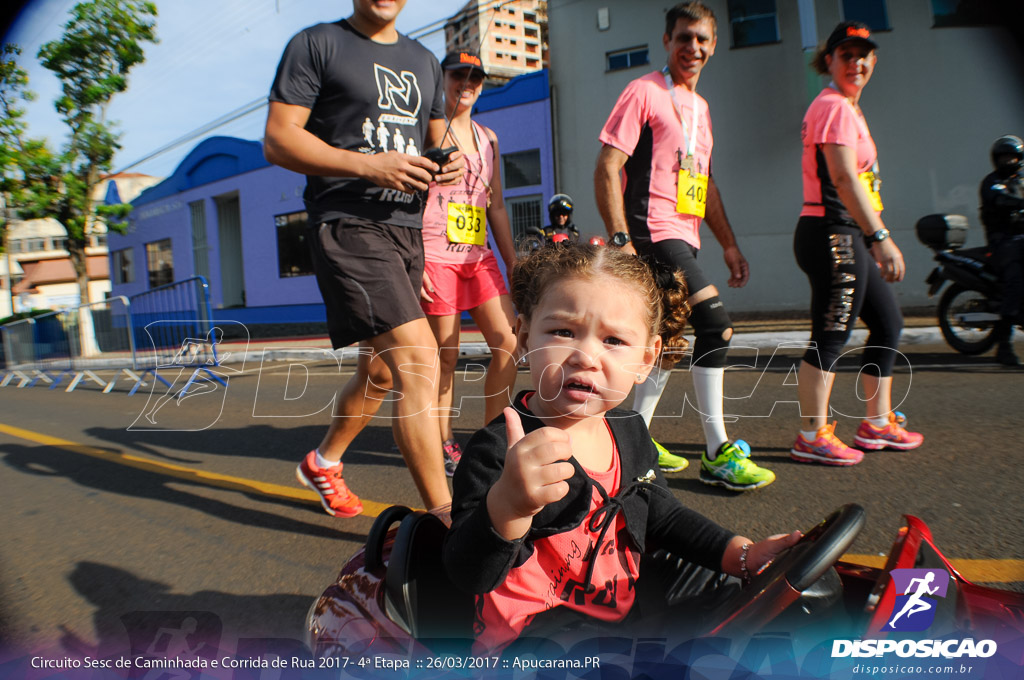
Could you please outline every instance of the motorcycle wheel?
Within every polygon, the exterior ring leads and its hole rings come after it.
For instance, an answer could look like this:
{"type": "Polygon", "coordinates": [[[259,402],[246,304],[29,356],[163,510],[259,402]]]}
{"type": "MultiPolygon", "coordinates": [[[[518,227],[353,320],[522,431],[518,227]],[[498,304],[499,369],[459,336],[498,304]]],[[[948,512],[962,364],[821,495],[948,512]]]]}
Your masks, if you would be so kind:
{"type": "Polygon", "coordinates": [[[986,319],[965,321],[961,315],[973,314],[998,317],[991,313],[989,300],[983,293],[965,288],[957,284],[952,284],[941,296],[938,306],[938,318],[941,331],[948,344],[957,351],[966,355],[977,355],[985,353],[995,345],[994,319],[986,319]]]}

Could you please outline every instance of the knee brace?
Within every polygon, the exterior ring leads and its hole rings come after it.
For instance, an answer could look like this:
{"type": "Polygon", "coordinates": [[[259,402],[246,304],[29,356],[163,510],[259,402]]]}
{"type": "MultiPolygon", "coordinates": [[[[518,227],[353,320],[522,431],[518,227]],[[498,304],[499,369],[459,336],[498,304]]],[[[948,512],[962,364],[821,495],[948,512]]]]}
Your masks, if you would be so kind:
{"type": "Polygon", "coordinates": [[[695,333],[695,340],[692,365],[702,366],[710,368],[722,368],[726,366],[728,348],[732,334],[732,324],[721,299],[717,295],[696,304],[692,309],[689,319],[695,333]]]}

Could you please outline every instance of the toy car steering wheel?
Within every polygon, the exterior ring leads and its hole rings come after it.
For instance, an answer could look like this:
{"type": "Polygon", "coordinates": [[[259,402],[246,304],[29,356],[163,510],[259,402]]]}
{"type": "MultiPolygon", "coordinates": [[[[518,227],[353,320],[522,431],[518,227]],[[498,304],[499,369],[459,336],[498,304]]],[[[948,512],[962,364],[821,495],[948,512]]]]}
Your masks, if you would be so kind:
{"type": "Polygon", "coordinates": [[[804,534],[798,543],[780,554],[762,571],[753,578],[749,585],[722,605],[720,622],[710,631],[711,635],[746,633],[758,630],[777,616],[829,570],[854,541],[865,521],[865,510],[857,504],[846,504],[804,534]]]}

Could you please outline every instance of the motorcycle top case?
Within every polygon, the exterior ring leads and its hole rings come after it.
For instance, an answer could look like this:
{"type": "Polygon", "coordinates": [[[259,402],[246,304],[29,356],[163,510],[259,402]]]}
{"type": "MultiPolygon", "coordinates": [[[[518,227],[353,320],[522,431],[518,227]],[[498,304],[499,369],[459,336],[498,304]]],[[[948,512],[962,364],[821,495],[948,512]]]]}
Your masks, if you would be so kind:
{"type": "Polygon", "coordinates": [[[968,222],[965,216],[953,214],[931,214],[918,219],[915,229],[919,240],[930,248],[944,250],[960,248],[965,244],[968,227],[968,222]]]}

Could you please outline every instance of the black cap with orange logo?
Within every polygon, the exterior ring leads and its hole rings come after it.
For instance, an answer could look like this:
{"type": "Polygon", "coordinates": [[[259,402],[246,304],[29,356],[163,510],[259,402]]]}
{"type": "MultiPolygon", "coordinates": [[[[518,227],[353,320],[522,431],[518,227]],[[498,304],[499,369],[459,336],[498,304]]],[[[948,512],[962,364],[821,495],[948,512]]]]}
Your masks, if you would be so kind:
{"type": "Polygon", "coordinates": [[[839,24],[832,33],[828,39],[825,49],[826,54],[830,53],[839,45],[854,41],[858,41],[866,44],[872,49],[877,49],[878,45],[871,37],[871,32],[869,27],[865,23],[854,21],[846,21],[839,24]]]}
{"type": "Polygon", "coordinates": [[[480,58],[478,54],[474,52],[462,51],[452,52],[447,54],[441,64],[442,70],[469,69],[476,70],[485,76],[487,75],[480,58]]]}

